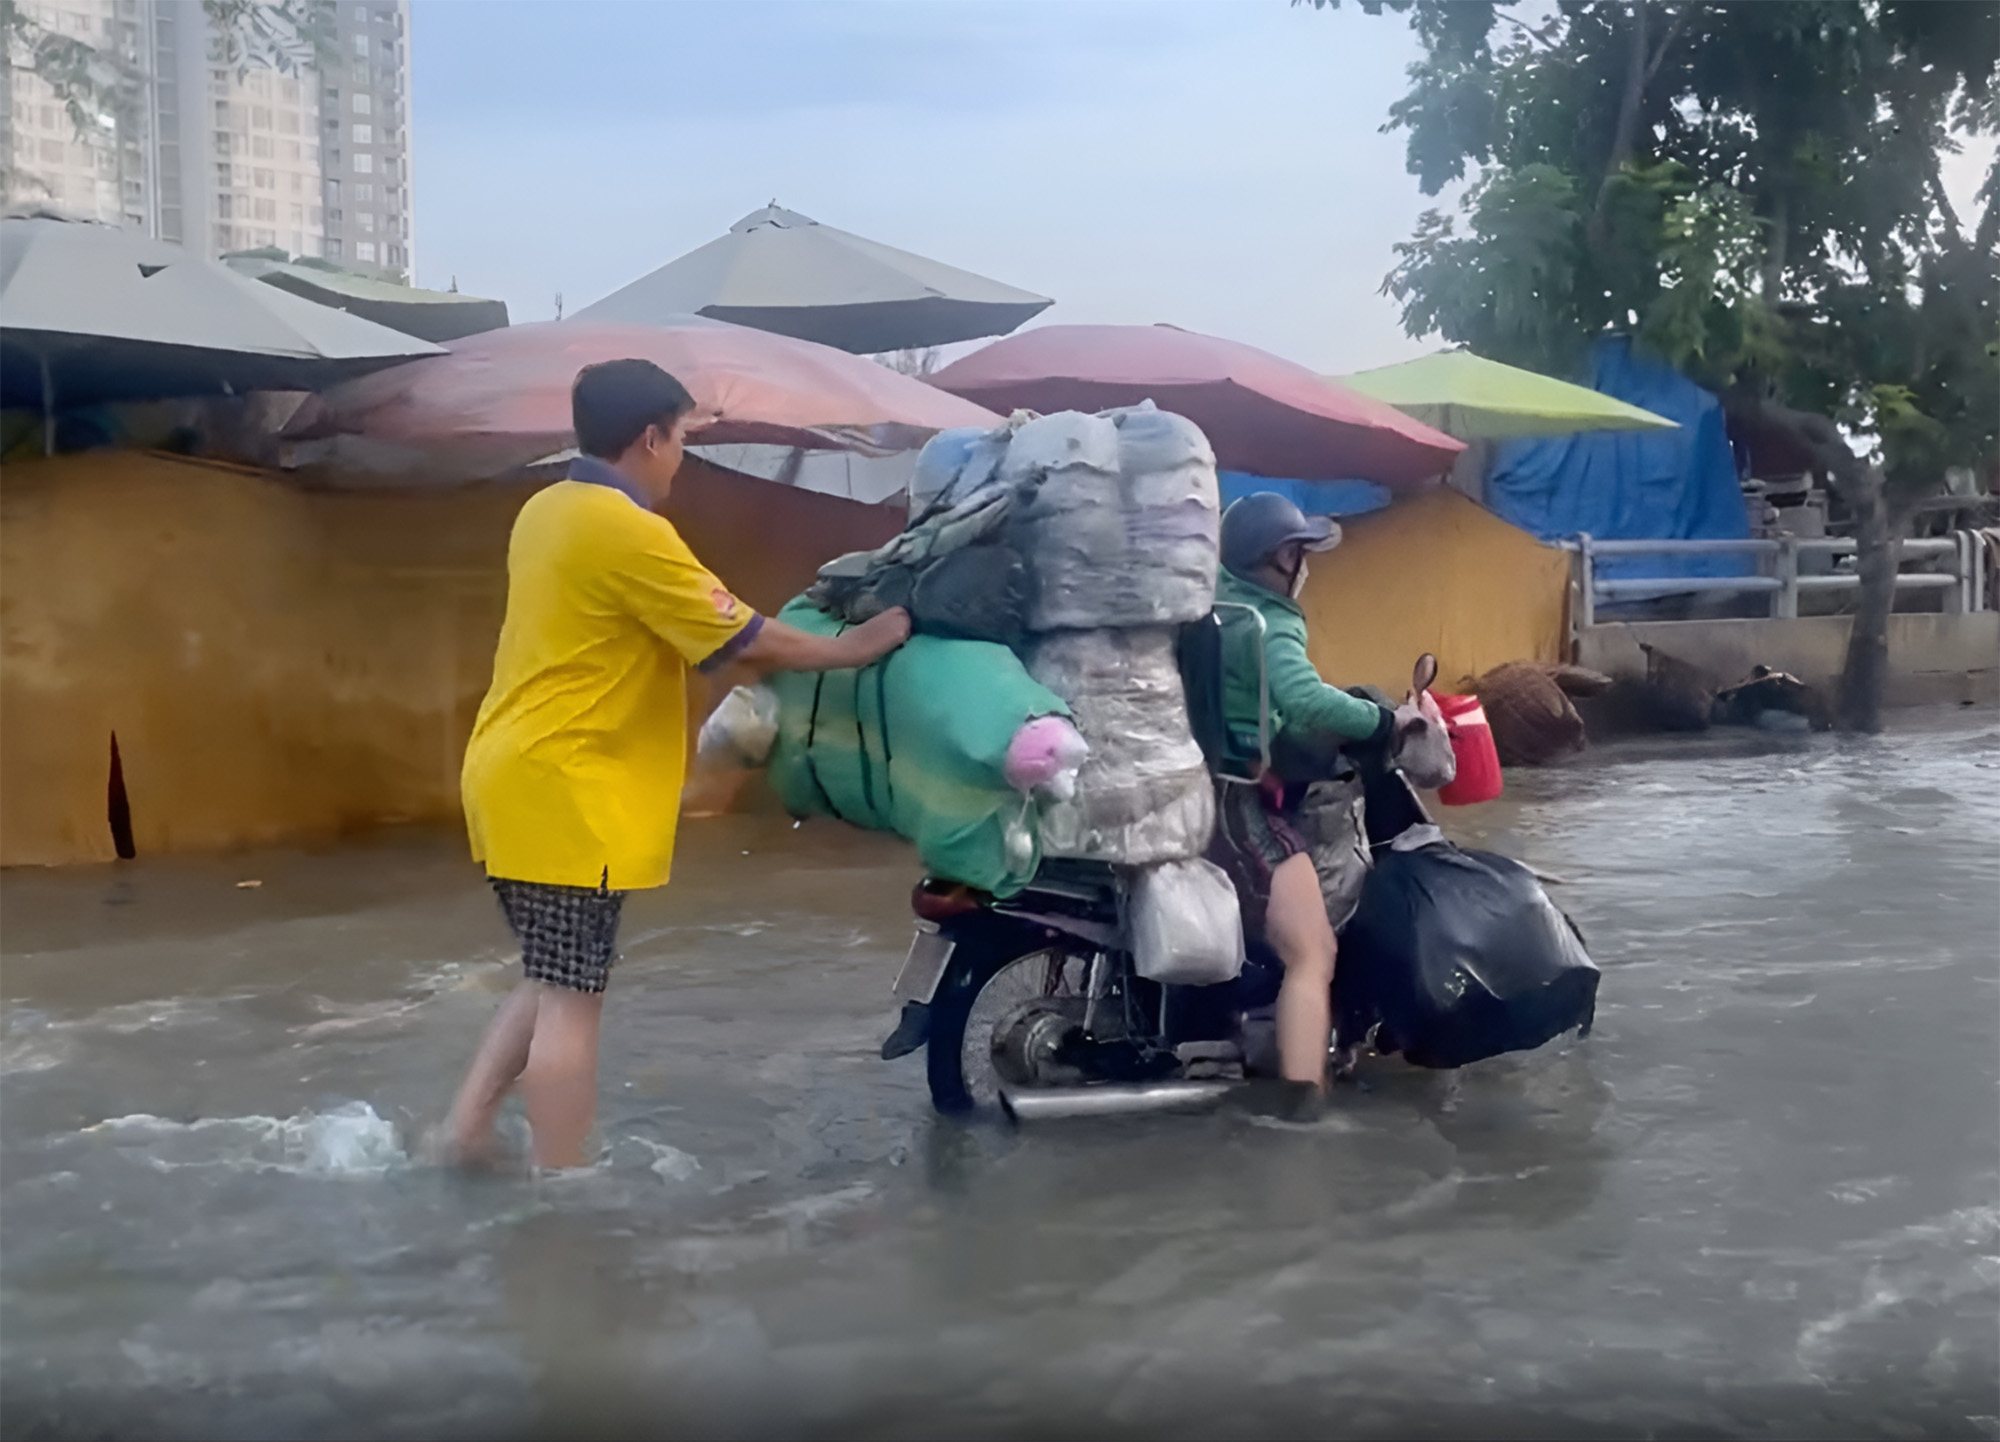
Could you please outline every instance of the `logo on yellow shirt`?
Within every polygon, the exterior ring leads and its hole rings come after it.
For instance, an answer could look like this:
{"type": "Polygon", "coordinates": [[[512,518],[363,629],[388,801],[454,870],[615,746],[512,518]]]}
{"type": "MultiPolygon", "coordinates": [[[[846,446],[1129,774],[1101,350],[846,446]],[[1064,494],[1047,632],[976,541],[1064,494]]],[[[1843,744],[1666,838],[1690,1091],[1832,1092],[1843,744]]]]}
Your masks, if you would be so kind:
{"type": "Polygon", "coordinates": [[[718,614],[725,620],[734,619],[739,609],[739,603],[735,597],[724,588],[718,586],[711,590],[710,598],[718,614]]]}

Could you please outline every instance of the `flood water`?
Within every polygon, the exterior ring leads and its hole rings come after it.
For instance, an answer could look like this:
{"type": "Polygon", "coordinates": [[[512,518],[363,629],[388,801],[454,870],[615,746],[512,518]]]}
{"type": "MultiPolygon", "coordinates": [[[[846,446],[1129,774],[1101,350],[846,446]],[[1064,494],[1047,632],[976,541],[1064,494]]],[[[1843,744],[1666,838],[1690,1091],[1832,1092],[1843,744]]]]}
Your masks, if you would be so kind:
{"type": "Polygon", "coordinates": [[[674,887],[632,899],[607,1013],[600,1165],[553,1180],[448,1175],[411,1161],[513,973],[497,908],[452,835],[402,833],[315,854],[280,852],[1,876],[0,1429],[7,1437],[1104,1436],[2000,1437],[2000,733],[1988,713],[1873,741],[1781,737],[1604,751],[1563,769],[1509,776],[1510,796],[1451,827],[1553,874],[1605,973],[1595,1034],[1445,1075],[1375,1060],[1317,1125],[1281,1126],[1240,1113],[1014,1129],[935,1122],[917,1059],[878,1062],[916,867],[894,841],[764,816],[688,824],[674,887]]]}

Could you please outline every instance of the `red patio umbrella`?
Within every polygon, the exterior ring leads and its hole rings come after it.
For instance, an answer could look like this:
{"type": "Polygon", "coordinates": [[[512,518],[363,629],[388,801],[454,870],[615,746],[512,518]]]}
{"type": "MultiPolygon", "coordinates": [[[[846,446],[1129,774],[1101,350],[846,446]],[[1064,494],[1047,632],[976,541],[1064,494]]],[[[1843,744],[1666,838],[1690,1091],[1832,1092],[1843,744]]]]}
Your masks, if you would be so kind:
{"type": "Polygon", "coordinates": [[[1067,409],[1094,411],[1152,400],[1161,408],[1184,416],[1206,432],[1223,470],[1302,480],[1358,479],[1393,485],[1419,482],[1445,472],[1464,445],[1384,404],[1327,381],[1300,365],[1244,344],[1166,326],[1055,325],[1015,334],[983,348],[929,376],[931,384],[998,411],[1024,408],[1047,413],[1067,409]]]}
{"type": "Polygon", "coordinates": [[[1000,417],[872,361],[817,344],[704,318],[689,317],[669,325],[597,324],[573,321],[521,325],[450,342],[445,355],[374,374],[309,400],[284,433],[289,440],[337,439],[353,442],[311,459],[345,468],[446,480],[499,476],[573,445],[570,393],[577,371],[590,363],[628,357],[651,359],[683,382],[697,402],[689,439],[698,444],[750,443],[885,453],[913,448],[943,428],[998,425],[1000,417]]]}

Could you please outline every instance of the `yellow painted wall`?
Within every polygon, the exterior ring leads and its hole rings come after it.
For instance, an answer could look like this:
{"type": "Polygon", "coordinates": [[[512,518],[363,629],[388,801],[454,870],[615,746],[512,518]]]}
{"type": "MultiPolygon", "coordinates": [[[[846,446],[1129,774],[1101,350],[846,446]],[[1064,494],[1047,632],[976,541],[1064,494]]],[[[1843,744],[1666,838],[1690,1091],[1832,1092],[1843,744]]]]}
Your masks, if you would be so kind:
{"type": "Polygon", "coordinates": [[[1374,684],[1400,697],[1409,688],[1412,664],[1423,651],[1435,652],[1440,663],[1438,690],[1457,691],[1463,680],[1511,659],[1565,660],[1568,558],[1454,491],[1440,486],[1344,525],[1344,542],[1331,553],[1314,558],[1303,596],[1312,660],[1325,678],[1337,685],[1374,684]]]}
{"type": "MultiPolygon", "coordinates": [[[[140,855],[301,840],[398,819],[455,818],[461,750],[487,683],[504,601],[507,532],[530,486],[483,486],[427,492],[306,491],[256,471],[145,453],[98,452],[8,464],[0,474],[0,866],[111,859],[106,807],[110,736],[117,734],[140,855]]],[[[897,514],[733,476],[689,462],[672,508],[691,545],[754,605],[770,610],[808,583],[817,564],[840,551],[878,544],[897,528],[897,514]]]]}

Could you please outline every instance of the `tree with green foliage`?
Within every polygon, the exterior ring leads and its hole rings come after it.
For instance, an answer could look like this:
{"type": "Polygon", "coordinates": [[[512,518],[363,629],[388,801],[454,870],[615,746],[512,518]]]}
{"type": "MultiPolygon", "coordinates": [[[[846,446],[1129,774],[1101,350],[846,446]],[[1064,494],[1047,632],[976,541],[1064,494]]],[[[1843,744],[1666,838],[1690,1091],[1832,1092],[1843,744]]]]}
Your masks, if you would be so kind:
{"type": "MultiPolygon", "coordinates": [[[[1510,0],[1360,0],[1364,11],[1404,13],[1425,50],[1384,128],[1406,132],[1408,167],[1428,196],[1463,183],[1457,214],[1426,213],[1385,283],[1413,337],[1437,333],[1492,358],[1568,375],[1598,336],[1621,331],[1720,395],[1731,421],[1807,457],[1855,521],[1861,583],[1836,713],[1850,729],[1878,730],[1899,537],[1914,506],[1960,466],[2000,480],[2000,158],[1985,178],[1975,217],[1960,217],[1942,181],[1941,162],[1969,139],[2000,134],[2000,5],[1987,0],[1763,0],[1759,3],[1570,0],[1523,15],[1510,0]]],[[[1293,0],[1336,9],[1341,0],[1293,0]]]]}

